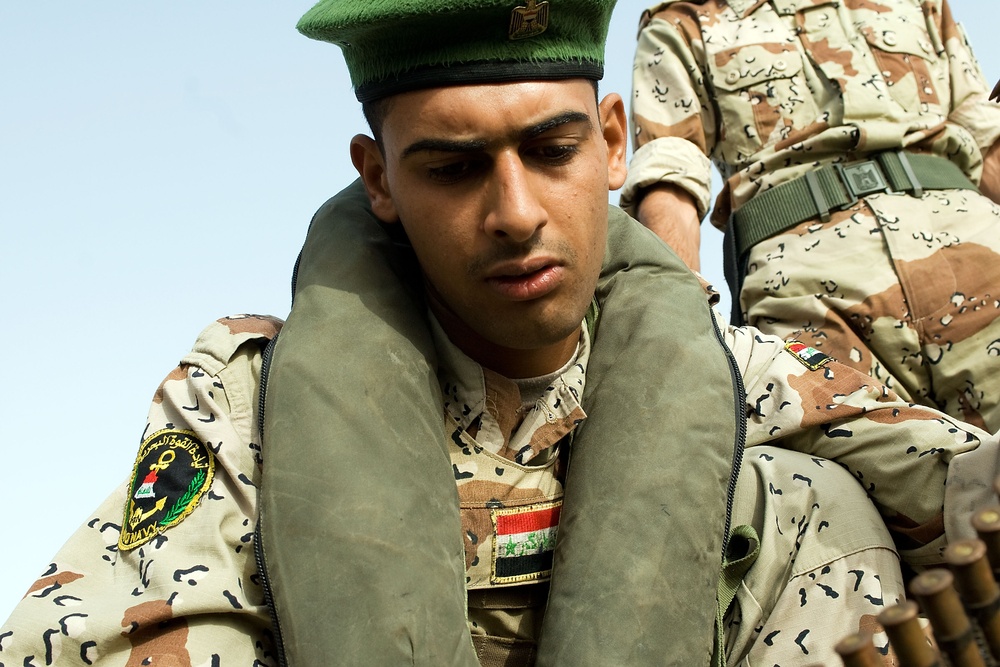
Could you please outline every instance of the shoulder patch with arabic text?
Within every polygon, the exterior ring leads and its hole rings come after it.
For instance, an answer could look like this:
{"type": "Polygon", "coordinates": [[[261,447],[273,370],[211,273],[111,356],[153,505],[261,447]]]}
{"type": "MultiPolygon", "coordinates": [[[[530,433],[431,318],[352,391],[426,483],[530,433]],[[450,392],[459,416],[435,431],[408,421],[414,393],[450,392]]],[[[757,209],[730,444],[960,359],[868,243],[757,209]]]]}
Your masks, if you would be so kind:
{"type": "Polygon", "coordinates": [[[789,341],[784,346],[786,350],[794,356],[805,366],[811,370],[817,370],[827,363],[831,361],[831,358],[813,347],[806,345],[798,341],[789,341]]]}
{"type": "Polygon", "coordinates": [[[167,529],[178,524],[190,514],[210,487],[214,474],[214,455],[190,430],[164,429],[152,434],[142,442],[134,468],[118,545],[120,551],[131,550],[149,541],[167,529]]]}

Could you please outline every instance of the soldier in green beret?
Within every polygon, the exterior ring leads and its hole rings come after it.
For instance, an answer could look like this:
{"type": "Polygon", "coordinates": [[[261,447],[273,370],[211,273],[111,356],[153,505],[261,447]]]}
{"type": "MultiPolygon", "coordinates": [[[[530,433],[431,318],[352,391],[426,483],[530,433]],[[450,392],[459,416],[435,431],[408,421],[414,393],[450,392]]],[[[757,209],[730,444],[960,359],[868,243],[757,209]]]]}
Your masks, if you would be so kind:
{"type": "Polygon", "coordinates": [[[710,306],[713,295],[658,238],[606,201],[625,179],[626,115],[619,95],[596,95],[612,0],[387,2],[324,0],[300,21],[302,33],[341,45],[374,136],[355,136],[349,152],[361,178],[325,204],[313,220],[296,270],[289,320],[243,315],[213,322],[156,392],[133,473],[64,547],[0,631],[0,656],[7,664],[194,665],[645,665],[800,664],[826,660],[842,634],[874,626],[874,615],[903,595],[899,556],[915,564],[934,563],[947,539],[969,534],[967,514],[987,498],[997,459],[997,439],[928,409],[910,406],[882,385],[804,345],[725,326],[710,306]]]}

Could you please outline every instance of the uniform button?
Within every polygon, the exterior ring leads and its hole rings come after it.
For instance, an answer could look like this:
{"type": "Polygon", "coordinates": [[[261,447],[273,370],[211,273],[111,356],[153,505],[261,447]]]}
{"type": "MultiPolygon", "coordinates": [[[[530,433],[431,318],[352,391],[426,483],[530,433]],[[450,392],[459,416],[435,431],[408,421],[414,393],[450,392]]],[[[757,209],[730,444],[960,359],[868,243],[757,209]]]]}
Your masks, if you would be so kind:
{"type": "Polygon", "coordinates": [[[773,68],[778,71],[784,71],[787,69],[787,65],[786,61],[779,59],[773,63],[773,68]]]}
{"type": "Polygon", "coordinates": [[[923,90],[925,94],[929,95],[933,93],[934,92],[932,88],[930,87],[925,87],[923,90]]]}
{"type": "Polygon", "coordinates": [[[919,45],[926,53],[930,54],[932,51],[932,47],[929,42],[925,40],[921,40],[919,45]]]}
{"type": "Polygon", "coordinates": [[[894,46],[898,44],[898,39],[895,33],[891,31],[885,31],[883,34],[883,41],[886,45],[890,46],[894,46]]]}
{"type": "Polygon", "coordinates": [[[734,83],[739,80],[740,76],[738,72],[734,71],[730,71],[725,78],[728,83],[734,83]]]}

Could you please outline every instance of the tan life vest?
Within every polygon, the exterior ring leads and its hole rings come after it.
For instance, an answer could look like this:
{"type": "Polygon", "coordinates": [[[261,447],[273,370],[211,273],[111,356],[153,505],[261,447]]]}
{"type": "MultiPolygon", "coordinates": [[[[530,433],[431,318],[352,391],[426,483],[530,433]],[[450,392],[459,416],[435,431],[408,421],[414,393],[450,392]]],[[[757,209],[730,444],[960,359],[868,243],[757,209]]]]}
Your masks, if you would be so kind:
{"type": "MultiPolygon", "coordinates": [[[[357,182],[329,201],[314,217],[301,257],[292,311],[268,362],[258,545],[261,572],[277,620],[275,630],[286,664],[478,665],[466,621],[465,565],[457,492],[441,419],[443,406],[417,269],[408,250],[398,248],[371,213],[364,190],[357,182]]],[[[582,405],[589,417],[577,432],[571,451],[549,597],[538,649],[538,665],[706,665],[713,656],[716,593],[732,494],[743,444],[743,410],[739,374],[718,332],[700,283],[662,242],[615,207],[610,207],[606,259],[595,296],[600,307],[582,405]]]]}

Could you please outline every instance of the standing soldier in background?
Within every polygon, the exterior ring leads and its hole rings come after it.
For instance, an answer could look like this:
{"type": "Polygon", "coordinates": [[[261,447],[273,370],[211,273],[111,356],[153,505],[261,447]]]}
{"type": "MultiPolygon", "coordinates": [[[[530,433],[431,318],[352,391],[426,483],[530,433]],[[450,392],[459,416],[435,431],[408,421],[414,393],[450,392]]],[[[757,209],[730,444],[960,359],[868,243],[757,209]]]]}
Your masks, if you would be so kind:
{"type": "Polygon", "coordinates": [[[674,248],[691,268],[698,269],[699,223],[709,209],[709,158],[720,171],[725,184],[712,213],[712,224],[726,231],[726,275],[733,293],[733,318],[783,337],[795,337],[884,382],[902,396],[995,431],[1000,425],[1000,209],[995,205],[1000,189],[1000,108],[987,100],[989,89],[946,0],[769,0],[665,1],[643,14],[635,61],[632,115],[635,150],[621,203],[674,248]]]}

